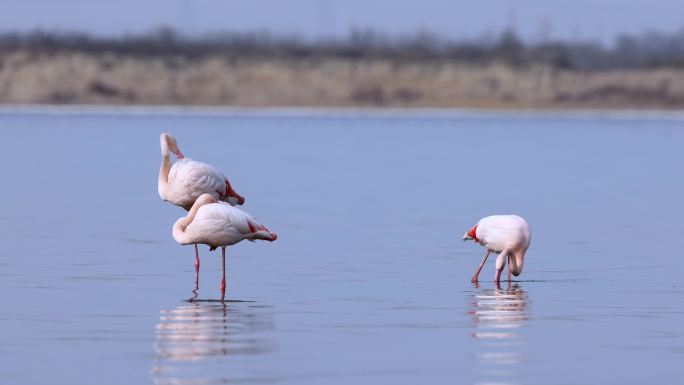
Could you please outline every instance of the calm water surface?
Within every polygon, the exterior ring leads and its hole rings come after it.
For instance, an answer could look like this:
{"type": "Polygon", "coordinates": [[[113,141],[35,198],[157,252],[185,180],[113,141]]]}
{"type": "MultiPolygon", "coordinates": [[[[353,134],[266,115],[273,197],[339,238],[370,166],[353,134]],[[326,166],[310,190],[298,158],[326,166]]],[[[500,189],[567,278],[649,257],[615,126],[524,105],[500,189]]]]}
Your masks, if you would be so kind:
{"type": "Polygon", "coordinates": [[[5,384],[490,384],[681,384],[684,379],[684,259],[682,253],[684,198],[684,118],[676,116],[469,113],[313,114],[286,112],[116,112],[0,111],[0,149],[3,159],[0,265],[0,383],[5,384]],[[158,136],[163,130],[175,134],[185,155],[213,164],[226,173],[247,201],[244,208],[280,235],[276,243],[243,243],[228,249],[228,299],[224,304],[219,299],[220,254],[201,247],[200,291],[194,294],[193,247],[177,245],[171,237],[171,224],[185,212],[159,200],[156,185],[160,157],[158,136]],[[533,239],[520,280],[498,288],[491,281],[494,271],[491,257],[478,288],[468,282],[484,251],[459,239],[480,217],[496,213],[518,213],[532,224],[533,239]]]}

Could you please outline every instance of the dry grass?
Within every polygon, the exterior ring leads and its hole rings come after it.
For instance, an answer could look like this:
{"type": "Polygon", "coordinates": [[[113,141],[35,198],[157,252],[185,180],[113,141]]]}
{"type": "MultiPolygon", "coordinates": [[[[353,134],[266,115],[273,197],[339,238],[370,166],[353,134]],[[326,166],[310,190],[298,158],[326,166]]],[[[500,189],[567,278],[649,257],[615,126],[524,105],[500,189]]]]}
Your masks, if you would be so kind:
{"type": "Polygon", "coordinates": [[[585,72],[555,69],[547,66],[540,66],[518,69],[502,65],[475,66],[443,61],[406,63],[386,60],[306,59],[252,59],[236,60],[218,56],[191,60],[176,57],[142,58],[78,53],[36,54],[21,50],[0,56],[0,103],[159,104],[255,106],[398,106],[528,108],[657,108],[675,109],[684,107],[684,70],[620,70],[585,72]]]}

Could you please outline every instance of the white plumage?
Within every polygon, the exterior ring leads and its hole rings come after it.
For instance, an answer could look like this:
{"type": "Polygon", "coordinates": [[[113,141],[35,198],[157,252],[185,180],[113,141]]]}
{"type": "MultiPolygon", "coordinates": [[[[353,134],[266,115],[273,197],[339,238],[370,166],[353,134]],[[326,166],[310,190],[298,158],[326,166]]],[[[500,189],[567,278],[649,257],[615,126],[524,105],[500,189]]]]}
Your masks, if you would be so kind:
{"type": "Polygon", "coordinates": [[[207,193],[212,195],[215,199],[233,204],[244,204],[244,198],[233,190],[227,178],[215,168],[210,165],[184,157],[178,148],[175,138],[169,134],[162,133],[160,139],[162,158],[158,182],[158,190],[160,197],[164,200],[189,210],[200,195],[207,193]],[[178,160],[171,166],[170,153],[176,154],[178,160]]]}
{"type": "Polygon", "coordinates": [[[213,249],[232,245],[246,239],[251,240],[259,239],[272,241],[276,239],[276,234],[272,233],[248,214],[240,209],[223,202],[217,202],[214,197],[208,194],[203,194],[195,203],[186,217],[179,218],[173,226],[173,237],[180,244],[206,244],[213,249]]]}
{"type": "MultiPolygon", "coordinates": [[[[173,226],[172,234],[174,239],[182,245],[193,244],[206,244],[213,250],[218,247],[222,247],[222,260],[223,274],[220,288],[222,292],[222,299],[225,295],[225,248],[244,240],[264,240],[273,241],[277,239],[277,235],[258,222],[248,214],[241,210],[226,203],[217,201],[211,194],[202,194],[194,203],[186,216],[178,219],[173,226]]],[[[199,258],[196,253],[196,290],[198,287],[199,258]]]]}
{"type": "Polygon", "coordinates": [[[522,272],[525,254],[531,242],[531,231],[527,222],[522,218],[516,215],[496,215],[483,218],[472,228],[464,235],[463,239],[476,241],[487,249],[485,256],[472,278],[472,282],[477,282],[479,274],[490,252],[497,254],[495,280],[498,284],[500,280],[500,274],[505,264],[507,256],[509,263],[509,282],[511,273],[516,276],[522,272]]]}

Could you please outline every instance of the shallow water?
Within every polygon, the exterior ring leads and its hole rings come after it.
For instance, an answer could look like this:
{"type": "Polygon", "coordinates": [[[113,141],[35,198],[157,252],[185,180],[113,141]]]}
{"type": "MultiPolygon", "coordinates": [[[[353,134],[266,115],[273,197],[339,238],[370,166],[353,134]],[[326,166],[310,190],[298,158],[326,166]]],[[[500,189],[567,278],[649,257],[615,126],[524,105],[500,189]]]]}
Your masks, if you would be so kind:
{"type": "Polygon", "coordinates": [[[0,288],[4,294],[0,321],[0,383],[13,384],[205,384],[248,383],[309,384],[389,383],[396,384],[680,384],[684,375],[684,296],[680,242],[684,236],[683,119],[680,115],[520,114],[456,112],[310,113],[300,111],[110,110],[4,110],[0,111],[1,152],[5,160],[2,188],[0,288]],[[219,303],[220,253],[201,248],[200,291],[194,294],[193,247],[176,245],[171,236],[171,224],[185,212],[160,201],[156,190],[160,131],[173,132],[186,156],[213,164],[228,175],[237,191],[247,198],[244,208],[279,234],[277,242],[243,243],[228,249],[228,302],[219,303]],[[493,285],[493,258],[483,270],[478,288],[468,282],[484,251],[459,239],[480,217],[496,213],[518,213],[532,225],[533,238],[522,275],[510,287],[493,285]]]}

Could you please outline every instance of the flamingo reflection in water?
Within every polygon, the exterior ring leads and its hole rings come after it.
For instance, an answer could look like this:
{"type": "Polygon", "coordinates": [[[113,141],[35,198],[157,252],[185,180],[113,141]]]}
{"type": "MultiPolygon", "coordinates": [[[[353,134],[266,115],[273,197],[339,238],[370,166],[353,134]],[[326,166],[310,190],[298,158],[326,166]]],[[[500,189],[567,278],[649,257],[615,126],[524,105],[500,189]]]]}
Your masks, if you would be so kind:
{"type": "Polygon", "coordinates": [[[272,310],[269,306],[258,305],[250,302],[236,302],[189,300],[189,302],[174,309],[160,311],[160,320],[156,327],[155,356],[155,365],[152,370],[155,384],[180,384],[195,385],[211,383],[223,383],[227,381],[226,366],[232,356],[262,354],[277,350],[277,344],[269,335],[274,329],[272,310]]]}
{"type": "Polygon", "coordinates": [[[499,286],[495,289],[480,289],[476,282],[473,286],[477,289],[471,296],[469,313],[472,317],[474,330],[472,335],[479,343],[480,348],[476,354],[476,360],[483,383],[514,384],[515,368],[524,361],[524,357],[520,350],[522,342],[520,330],[524,328],[529,318],[529,298],[526,292],[517,284],[503,289],[499,286]]]}

